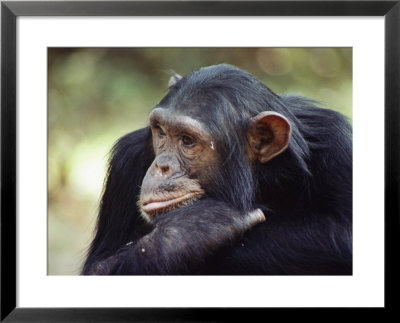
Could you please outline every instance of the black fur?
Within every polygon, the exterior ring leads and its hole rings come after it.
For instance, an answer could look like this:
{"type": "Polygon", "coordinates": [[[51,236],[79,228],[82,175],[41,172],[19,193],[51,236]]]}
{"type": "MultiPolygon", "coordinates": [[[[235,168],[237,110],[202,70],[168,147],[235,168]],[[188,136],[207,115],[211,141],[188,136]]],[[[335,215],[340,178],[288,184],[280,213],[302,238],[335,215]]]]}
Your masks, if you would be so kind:
{"type": "Polygon", "coordinates": [[[82,274],[352,274],[352,141],[351,127],[345,118],[338,113],[317,107],[313,101],[295,96],[278,96],[250,74],[228,65],[219,65],[200,69],[181,79],[173,86],[157,107],[169,109],[171,113],[182,112],[202,122],[212,135],[222,159],[222,164],[218,173],[213,175],[205,189],[207,196],[194,204],[160,216],[151,227],[140,218],[136,204],[144,174],[154,158],[149,127],[124,136],[114,148],[99,214],[96,236],[92,242],[82,274]],[[278,111],[290,121],[292,128],[292,137],[287,150],[267,163],[250,167],[244,148],[250,118],[265,110],[278,111]],[[245,233],[229,229],[247,212],[258,207],[264,211],[266,221],[245,233]],[[166,236],[170,227],[176,229],[175,236],[166,236]]]}

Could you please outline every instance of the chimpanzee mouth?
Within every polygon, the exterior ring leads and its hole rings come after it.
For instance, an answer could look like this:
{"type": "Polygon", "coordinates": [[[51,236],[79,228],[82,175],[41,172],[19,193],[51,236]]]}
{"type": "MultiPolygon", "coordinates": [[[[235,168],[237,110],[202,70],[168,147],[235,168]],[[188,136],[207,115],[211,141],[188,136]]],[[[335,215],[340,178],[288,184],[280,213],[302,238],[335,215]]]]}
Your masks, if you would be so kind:
{"type": "Polygon", "coordinates": [[[140,208],[142,215],[145,219],[149,221],[153,220],[156,216],[190,205],[202,196],[197,193],[190,193],[185,195],[175,198],[168,200],[164,200],[154,201],[152,200],[148,201],[140,202],[140,208]]]}

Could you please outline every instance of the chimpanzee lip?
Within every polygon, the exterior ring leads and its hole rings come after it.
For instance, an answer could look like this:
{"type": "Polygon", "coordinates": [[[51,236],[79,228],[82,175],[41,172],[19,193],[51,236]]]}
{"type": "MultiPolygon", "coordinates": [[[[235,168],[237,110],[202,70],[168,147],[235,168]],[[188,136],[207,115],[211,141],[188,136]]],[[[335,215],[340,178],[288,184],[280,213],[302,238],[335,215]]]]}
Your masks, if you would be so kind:
{"type": "Polygon", "coordinates": [[[195,196],[199,194],[193,193],[190,193],[168,200],[143,201],[141,207],[143,211],[149,214],[156,213],[160,213],[160,211],[173,209],[173,206],[177,206],[181,203],[194,198],[195,196]]]}

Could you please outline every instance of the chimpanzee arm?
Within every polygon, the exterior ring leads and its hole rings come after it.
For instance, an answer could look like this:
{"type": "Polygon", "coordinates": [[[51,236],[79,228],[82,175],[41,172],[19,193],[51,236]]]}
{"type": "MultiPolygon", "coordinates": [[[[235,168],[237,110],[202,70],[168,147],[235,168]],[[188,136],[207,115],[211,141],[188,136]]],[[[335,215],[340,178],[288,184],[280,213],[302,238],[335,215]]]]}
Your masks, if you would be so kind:
{"type": "Polygon", "coordinates": [[[154,230],[137,241],[122,248],[114,255],[96,264],[89,270],[89,274],[99,275],[160,274],[183,274],[188,273],[205,262],[208,257],[213,255],[217,250],[224,246],[231,245],[249,229],[266,219],[260,209],[244,214],[230,208],[225,203],[210,199],[202,199],[194,204],[159,216],[154,222],[154,230]]]}

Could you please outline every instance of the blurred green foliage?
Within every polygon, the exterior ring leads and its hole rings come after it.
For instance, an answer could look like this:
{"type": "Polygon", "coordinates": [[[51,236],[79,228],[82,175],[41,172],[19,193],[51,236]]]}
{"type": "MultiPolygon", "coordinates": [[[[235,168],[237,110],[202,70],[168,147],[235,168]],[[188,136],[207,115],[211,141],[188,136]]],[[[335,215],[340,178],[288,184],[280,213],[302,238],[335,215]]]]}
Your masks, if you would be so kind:
{"type": "Polygon", "coordinates": [[[235,65],[249,72],[264,82],[269,88],[278,93],[295,93],[320,101],[323,106],[340,111],[351,118],[352,114],[352,48],[48,48],[48,188],[49,192],[48,235],[48,275],[78,275],[94,230],[98,204],[102,189],[108,153],[114,142],[123,134],[147,125],[148,112],[165,95],[169,76],[168,72],[172,70],[183,75],[203,66],[224,63],[235,65]]]}

